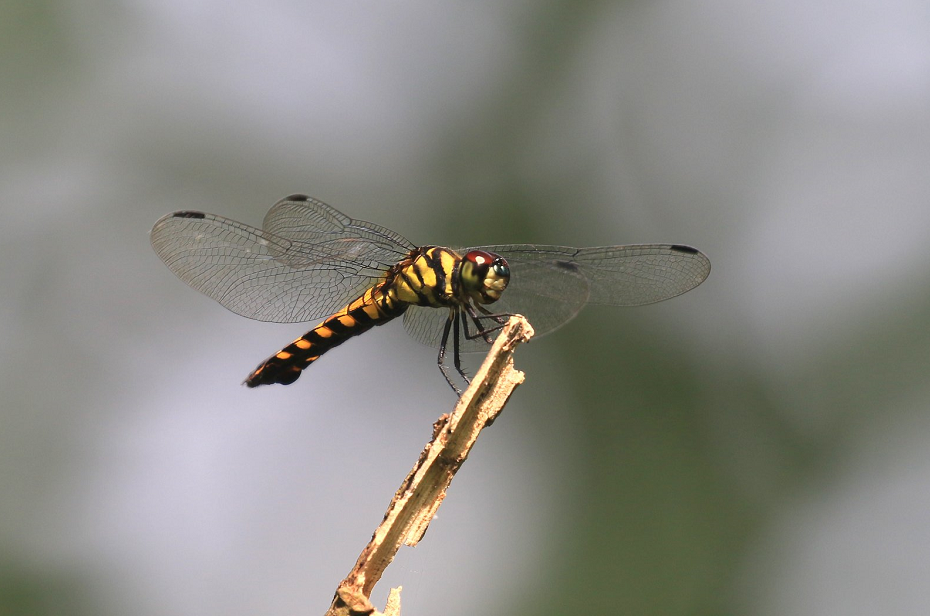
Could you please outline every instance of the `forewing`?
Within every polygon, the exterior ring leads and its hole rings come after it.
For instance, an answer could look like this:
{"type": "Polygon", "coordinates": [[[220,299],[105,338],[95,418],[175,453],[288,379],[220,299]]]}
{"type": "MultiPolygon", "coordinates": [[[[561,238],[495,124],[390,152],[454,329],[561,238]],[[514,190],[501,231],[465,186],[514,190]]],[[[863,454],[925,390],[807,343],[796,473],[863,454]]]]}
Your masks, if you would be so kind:
{"type": "Polygon", "coordinates": [[[332,231],[328,242],[319,246],[259,230],[223,217],[196,212],[177,212],[161,218],[152,229],[151,242],[157,254],[176,275],[193,288],[214,299],[233,312],[252,319],[285,323],[299,322],[330,315],[375,282],[391,264],[382,260],[386,254],[395,255],[399,248],[388,249],[386,242],[377,249],[366,249],[370,244],[353,242],[350,230],[340,237],[346,241],[340,246],[338,231],[332,231]]]}
{"type": "MultiPolygon", "coordinates": [[[[529,262],[547,263],[558,269],[575,270],[587,280],[590,290],[588,301],[600,304],[622,306],[635,306],[658,302],[674,297],[694,288],[706,279],[710,271],[710,261],[702,252],[688,246],[665,244],[646,244],[587,248],[575,248],[556,246],[518,245],[487,246],[484,250],[501,254],[510,263],[514,278],[518,274],[514,265],[529,262]]],[[[526,283],[533,287],[545,286],[546,269],[538,267],[530,270],[526,283]]],[[[505,297],[511,292],[508,286],[505,297]]]]}

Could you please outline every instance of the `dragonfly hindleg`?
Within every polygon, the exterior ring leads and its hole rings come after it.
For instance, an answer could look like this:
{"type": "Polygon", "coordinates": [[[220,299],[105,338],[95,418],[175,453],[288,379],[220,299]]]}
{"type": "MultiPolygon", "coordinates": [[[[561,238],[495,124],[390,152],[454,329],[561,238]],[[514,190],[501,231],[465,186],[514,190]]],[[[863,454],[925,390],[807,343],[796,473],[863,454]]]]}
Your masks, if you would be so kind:
{"type": "Polygon", "coordinates": [[[450,311],[448,318],[444,324],[437,362],[442,374],[457,395],[461,396],[462,391],[453,381],[448,371],[448,368],[445,363],[445,355],[450,332],[454,326],[455,330],[453,337],[453,346],[454,364],[459,373],[465,378],[466,383],[470,382],[460,368],[459,349],[459,311],[453,307],[450,311]]]}
{"type": "Polygon", "coordinates": [[[460,331],[459,322],[461,321],[463,329],[466,327],[467,320],[461,315],[461,310],[455,310],[455,318],[453,340],[454,338],[454,353],[453,362],[455,367],[466,383],[470,383],[470,379],[461,366],[460,341],[460,331]]]}

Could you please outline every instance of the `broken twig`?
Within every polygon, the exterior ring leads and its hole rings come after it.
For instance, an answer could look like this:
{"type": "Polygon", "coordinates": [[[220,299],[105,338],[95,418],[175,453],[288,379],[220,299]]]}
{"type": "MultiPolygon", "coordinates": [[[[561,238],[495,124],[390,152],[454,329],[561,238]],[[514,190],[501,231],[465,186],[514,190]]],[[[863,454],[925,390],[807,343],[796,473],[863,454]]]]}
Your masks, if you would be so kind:
{"type": "MultiPolygon", "coordinates": [[[[468,388],[461,397],[451,415],[444,414],[434,423],[433,436],[394,496],[384,518],[348,576],[341,582],[326,616],[382,616],[371,604],[369,598],[374,587],[402,544],[413,546],[420,541],[439,507],[454,476],[467,457],[481,430],[492,423],[504,406],[515,388],[524,381],[524,373],[513,369],[513,351],[517,345],[530,339],[533,329],[522,316],[513,316],[502,330],[468,388]]],[[[400,587],[392,590],[383,616],[400,616],[400,587]]]]}

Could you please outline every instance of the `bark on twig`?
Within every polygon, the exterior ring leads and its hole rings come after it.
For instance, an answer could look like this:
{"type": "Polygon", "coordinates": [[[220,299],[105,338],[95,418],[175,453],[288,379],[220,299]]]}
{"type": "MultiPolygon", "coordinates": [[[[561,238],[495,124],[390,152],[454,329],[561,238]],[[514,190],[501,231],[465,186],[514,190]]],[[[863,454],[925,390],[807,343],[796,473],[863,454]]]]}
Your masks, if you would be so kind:
{"type": "MultiPolygon", "coordinates": [[[[533,334],[532,328],[522,316],[513,316],[506,324],[468,388],[463,394],[451,415],[443,414],[434,424],[433,437],[396,493],[382,521],[349,574],[340,584],[326,616],[380,616],[369,600],[372,590],[402,544],[413,546],[421,539],[444,497],[453,477],[467,457],[481,430],[492,423],[504,406],[515,388],[524,381],[524,374],[513,369],[513,351],[517,345],[528,340],[533,334]]],[[[400,597],[398,588],[392,590],[384,616],[400,616],[400,597]]]]}

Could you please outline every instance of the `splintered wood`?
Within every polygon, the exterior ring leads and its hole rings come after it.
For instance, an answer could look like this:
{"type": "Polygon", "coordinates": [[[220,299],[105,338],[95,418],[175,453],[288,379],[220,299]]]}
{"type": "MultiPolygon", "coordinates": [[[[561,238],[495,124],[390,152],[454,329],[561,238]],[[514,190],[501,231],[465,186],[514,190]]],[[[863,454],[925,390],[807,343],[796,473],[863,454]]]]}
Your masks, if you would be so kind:
{"type": "MultiPolygon", "coordinates": [[[[381,614],[371,605],[369,598],[374,587],[402,544],[413,546],[420,541],[439,507],[455,474],[464,462],[482,429],[491,424],[500,412],[514,390],[524,379],[524,373],[513,369],[513,353],[516,346],[532,337],[533,329],[522,316],[513,316],[506,324],[468,388],[461,397],[451,415],[444,414],[434,423],[433,436],[394,496],[382,522],[376,530],[349,575],[340,583],[327,616],[377,616],[381,614]]],[[[400,616],[400,588],[392,590],[385,616],[400,616]]]]}

